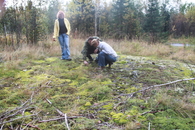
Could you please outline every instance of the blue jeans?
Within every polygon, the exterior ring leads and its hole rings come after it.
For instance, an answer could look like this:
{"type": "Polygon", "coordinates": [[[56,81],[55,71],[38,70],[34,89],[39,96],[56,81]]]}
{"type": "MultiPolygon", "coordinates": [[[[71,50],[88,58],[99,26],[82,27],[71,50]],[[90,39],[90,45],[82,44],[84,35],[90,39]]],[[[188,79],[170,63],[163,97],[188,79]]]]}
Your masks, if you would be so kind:
{"type": "Polygon", "coordinates": [[[62,58],[60,59],[70,59],[70,55],[69,42],[69,36],[68,35],[64,33],[64,34],[59,35],[58,39],[61,47],[62,54],[62,58]]]}
{"type": "Polygon", "coordinates": [[[115,62],[117,59],[117,58],[112,56],[112,55],[107,54],[103,52],[100,52],[98,55],[98,65],[102,67],[106,66],[107,64],[115,62]]]}

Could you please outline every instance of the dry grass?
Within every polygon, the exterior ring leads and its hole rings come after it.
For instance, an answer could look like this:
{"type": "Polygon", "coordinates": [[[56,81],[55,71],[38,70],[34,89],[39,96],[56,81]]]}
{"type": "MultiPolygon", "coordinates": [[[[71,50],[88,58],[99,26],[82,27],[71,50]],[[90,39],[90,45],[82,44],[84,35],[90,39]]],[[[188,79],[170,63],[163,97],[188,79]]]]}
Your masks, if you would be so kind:
{"type": "MultiPolygon", "coordinates": [[[[195,54],[193,48],[173,47],[163,44],[148,44],[144,42],[134,41],[122,40],[118,40],[108,39],[104,41],[109,44],[116,50],[118,54],[132,55],[147,56],[151,56],[160,58],[173,59],[188,61],[193,62],[195,63],[195,54]]],[[[25,44],[21,45],[18,49],[14,50],[13,48],[9,47],[5,47],[3,51],[0,53],[0,57],[1,57],[6,61],[13,61],[22,60],[27,58],[34,59],[40,59],[46,57],[54,56],[58,56],[60,59],[61,51],[60,46],[58,42],[59,41],[54,42],[49,39],[46,41],[41,42],[37,45],[29,45],[25,44]]],[[[70,49],[72,58],[77,57],[82,57],[81,53],[84,43],[86,39],[78,39],[70,38],[70,49]]]]}
{"type": "Polygon", "coordinates": [[[170,59],[175,59],[183,61],[187,61],[193,63],[195,63],[195,56],[194,47],[186,47],[188,48],[180,47],[173,47],[168,45],[162,44],[148,44],[144,42],[134,41],[128,41],[122,40],[124,41],[111,41],[107,42],[120,54],[133,55],[145,56],[149,56],[161,58],[170,59]]]}

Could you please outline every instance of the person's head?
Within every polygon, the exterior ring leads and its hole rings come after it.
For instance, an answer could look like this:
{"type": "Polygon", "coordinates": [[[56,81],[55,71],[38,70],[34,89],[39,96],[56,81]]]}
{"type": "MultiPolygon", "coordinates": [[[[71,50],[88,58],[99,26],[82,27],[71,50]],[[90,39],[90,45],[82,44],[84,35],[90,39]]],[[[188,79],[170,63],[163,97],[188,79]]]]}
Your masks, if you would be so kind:
{"type": "Polygon", "coordinates": [[[59,11],[57,14],[57,18],[59,19],[63,19],[65,16],[65,15],[63,11],[59,11]]]}
{"type": "Polygon", "coordinates": [[[94,39],[92,40],[90,45],[96,47],[99,45],[99,40],[98,39],[94,39]]]}
{"type": "Polygon", "coordinates": [[[95,38],[92,37],[89,37],[87,41],[88,44],[91,45],[91,41],[95,38]]]}

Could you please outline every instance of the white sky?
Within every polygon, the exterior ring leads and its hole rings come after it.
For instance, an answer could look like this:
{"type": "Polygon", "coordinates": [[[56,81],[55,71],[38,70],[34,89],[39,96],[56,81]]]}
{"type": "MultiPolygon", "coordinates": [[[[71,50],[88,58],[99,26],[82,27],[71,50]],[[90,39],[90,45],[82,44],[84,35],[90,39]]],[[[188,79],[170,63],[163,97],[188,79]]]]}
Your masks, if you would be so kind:
{"type": "MultiPolygon", "coordinates": [[[[27,0],[5,0],[6,1],[6,4],[7,6],[10,6],[10,5],[19,5],[19,3],[23,3],[23,4],[26,3],[25,1],[27,1],[27,0]]],[[[195,0],[181,0],[182,1],[182,3],[194,3],[195,4],[195,0]]],[[[60,0],[60,1],[64,1],[64,2],[71,1],[71,0],[60,0]]],[[[113,0],[100,0],[100,1],[106,1],[109,2],[113,0]]],[[[32,0],[35,1],[35,2],[39,0],[32,0]]],[[[176,1],[176,0],[172,0],[172,1],[176,1]]],[[[161,0],[161,1],[164,1],[164,0],[161,0]]],[[[171,0],[170,1],[171,1],[171,0]]]]}
{"type": "Polygon", "coordinates": [[[183,3],[195,3],[195,0],[182,0],[183,3]]]}

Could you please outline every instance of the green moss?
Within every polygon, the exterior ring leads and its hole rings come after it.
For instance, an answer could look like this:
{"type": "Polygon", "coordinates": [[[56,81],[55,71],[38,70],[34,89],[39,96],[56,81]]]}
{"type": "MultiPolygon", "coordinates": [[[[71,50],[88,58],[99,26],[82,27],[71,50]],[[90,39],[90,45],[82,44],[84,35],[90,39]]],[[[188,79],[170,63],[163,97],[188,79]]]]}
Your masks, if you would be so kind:
{"type": "Polygon", "coordinates": [[[155,120],[150,123],[152,124],[151,127],[152,129],[156,129],[154,128],[161,129],[174,129],[191,130],[195,126],[190,119],[184,119],[179,117],[175,118],[174,118],[159,117],[155,118],[155,120]]]}
{"type": "Polygon", "coordinates": [[[18,75],[16,74],[20,71],[16,69],[11,70],[13,69],[9,70],[5,68],[0,68],[0,78],[4,78],[13,77],[16,75],[18,75]]]}
{"type": "Polygon", "coordinates": [[[48,57],[50,58],[46,58],[45,61],[50,63],[58,60],[58,58],[56,57],[48,57]]]}
{"type": "Polygon", "coordinates": [[[85,105],[87,107],[91,106],[91,103],[90,102],[86,102],[85,105]]]}
{"type": "Polygon", "coordinates": [[[112,118],[115,123],[120,124],[118,125],[124,124],[128,122],[127,117],[128,116],[126,116],[122,113],[112,113],[112,118]]]}
{"type": "Polygon", "coordinates": [[[78,81],[74,81],[74,80],[68,85],[73,86],[77,86],[79,84],[78,81]]]}
{"type": "Polygon", "coordinates": [[[32,80],[35,81],[39,82],[43,82],[48,80],[50,75],[44,74],[39,74],[41,75],[36,75],[32,77],[32,80]]]}
{"type": "Polygon", "coordinates": [[[126,93],[132,93],[138,91],[138,88],[136,87],[128,87],[124,90],[126,90],[126,93]]]}
{"type": "MultiPolygon", "coordinates": [[[[95,65],[83,66],[80,61],[75,60],[68,62],[60,60],[58,57],[42,59],[42,60],[23,61],[24,64],[20,64],[18,69],[13,70],[4,68],[4,65],[0,66],[0,88],[0,112],[4,112],[8,109],[14,109],[29,99],[33,101],[32,110],[26,110],[24,115],[30,115],[32,111],[39,114],[33,117],[34,120],[37,117],[42,120],[55,118],[59,115],[56,108],[70,116],[76,116],[77,118],[68,119],[71,129],[110,129],[109,126],[104,126],[105,122],[111,124],[113,129],[126,126],[127,129],[144,129],[148,127],[148,122],[151,122],[151,129],[182,129],[189,128],[195,128],[192,119],[194,119],[195,115],[193,107],[194,103],[193,94],[194,85],[191,81],[174,84],[165,87],[153,88],[150,89],[141,93],[136,94],[131,98],[124,96],[118,96],[121,94],[125,94],[139,91],[139,90],[149,86],[168,82],[186,77],[190,77],[190,71],[184,66],[175,67],[168,62],[155,61],[155,65],[150,63],[155,59],[149,60],[147,58],[128,56],[123,55],[114,65],[111,69],[107,69],[104,71],[97,71],[93,69],[95,65]],[[182,88],[182,95],[175,91],[175,88],[182,88]],[[49,99],[53,104],[51,105],[45,101],[45,98],[49,99]],[[161,69],[161,63],[164,68],[161,69]],[[151,110],[154,114],[150,113],[151,110]],[[81,117],[85,116],[89,118],[81,117]]],[[[33,123],[41,129],[64,129],[65,125],[64,120],[41,123],[33,123]]],[[[14,122],[14,127],[20,126],[22,121],[14,122]]],[[[30,118],[27,123],[25,120],[26,124],[32,121],[30,118]]]]}
{"type": "Polygon", "coordinates": [[[8,94],[9,96],[11,94],[10,89],[11,88],[5,87],[4,88],[0,90],[0,100],[2,100],[6,98],[8,94]]]}
{"type": "Polygon", "coordinates": [[[113,108],[113,103],[110,103],[101,107],[105,108],[107,110],[112,110],[113,108]]]}
{"type": "Polygon", "coordinates": [[[181,66],[180,71],[180,72],[184,77],[188,78],[192,76],[192,71],[191,70],[186,68],[186,67],[181,66]]]}
{"type": "Polygon", "coordinates": [[[75,120],[76,123],[71,124],[74,126],[70,127],[75,130],[87,130],[92,129],[90,130],[94,129],[94,126],[97,121],[97,120],[90,119],[86,118],[79,118],[75,120]]]}
{"type": "Polygon", "coordinates": [[[163,84],[164,82],[162,80],[158,79],[154,79],[148,78],[150,79],[145,79],[142,81],[155,84],[163,84]]]}
{"type": "Polygon", "coordinates": [[[126,64],[128,62],[124,60],[121,60],[116,62],[119,64],[126,64]]]}

